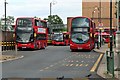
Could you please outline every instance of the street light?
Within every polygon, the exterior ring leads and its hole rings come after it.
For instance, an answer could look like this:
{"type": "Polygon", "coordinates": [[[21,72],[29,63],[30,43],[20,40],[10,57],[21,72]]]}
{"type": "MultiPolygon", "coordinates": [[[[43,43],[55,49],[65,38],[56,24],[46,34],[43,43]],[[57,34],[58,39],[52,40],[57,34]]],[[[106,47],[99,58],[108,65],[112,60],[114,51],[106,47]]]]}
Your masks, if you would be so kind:
{"type": "MultiPolygon", "coordinates": [[[[4,4],[5,10],[5,42],[7,42],[7,40],[6,39],[7,35],[6,28],[7,27],[6,24],[7,19],[6,18],[6,4],[9,4],[5,1],[7,0],[5,0],[4,4]]],[[[7,43],[6,44],[5,51],[7,47],[7,43]]]]}
{"type": "MultiPolygon", "coordinates": [[[[120,36],[120,31],[119,18],[120,14],[118,13],[120,12],[119,8],[120,4],[119,6],[120,0],[117,0],[117,25],[116,38],[116,50],[118,58],[118,60],[117,58],[118,62],[116,70],[119,71],[120,69],[120,40],[119,42],[120,36]]],[[[120,78],[119,76],[118,78],[120,78]]]]}
{"type": "Polygon", "coordinates": [[[101,6],[101,1],[99,4],[99,7],[96,6],[94,9],[94,11],[92,13],[93,17],[94,15],[95,10],[98,10],[98,24],[99,22],[98,26],[100,29],[99,28],[99,33],[100,33],[98,37],[99,41],[98,41],[100,45],[101,48],[101,38],[102,40],[101,35],[101,28],[100,27],[102,26],[101,23],[102,25],[101,20],[101,8],[100,10],[101,6]]]}
{"type": "MultiPolygon", "coordinates": [[[[52,5],[54,5],[58,2],[55,1],[51,1],[53,2],[50,2],[50,19],[49,23],[51,24],[52,20],[51,22],[52,10],[52,5]]],[[[50,34],[52,31],[52,29],[50,29],[50,34]]]]}
{"type": "Polygon", "coordinates": [[[112,33],[112,0],[110,0],[110,52],[114,51],[113,50],[112,45],[113,40],[112,42],[112,36],[113,38],[112,33]]]}
{"type": "Polygon", "coordinates": [[[54,1],[51,1],[53,2],[50,2],[50,18],[52,14],[52,5],[54,5],[58,2],[54,1]]]}
{"type": "Polygon", "coordinates": [[[94,19],[94,15],[95,11],[96,10],[92,11],[92,21],[94,19]]]}

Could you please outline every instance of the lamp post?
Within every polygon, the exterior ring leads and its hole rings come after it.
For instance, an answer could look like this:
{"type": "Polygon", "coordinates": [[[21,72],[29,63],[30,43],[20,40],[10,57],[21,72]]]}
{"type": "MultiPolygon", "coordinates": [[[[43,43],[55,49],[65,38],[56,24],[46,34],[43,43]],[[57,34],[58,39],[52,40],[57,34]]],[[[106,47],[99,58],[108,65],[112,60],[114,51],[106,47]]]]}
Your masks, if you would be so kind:
{"type": "MultiPolygon", "coordinates": [[[[9,4],[5,1],[7,0],[5,0],[4,4],[5,10],[5,43],[6,41],[7,42],[7,38],[6,40],[7,35],[6,28],[7,27],[6,24],[7,19],[6,18],[6,4],[9,4]]],[[[7,47],[7,43],[6,43],[5,49],[5,51],[7,47]]]]}
{"type": "MultiPolygon", "coordinates": [[[[100,0],[99,5],[99,9],[98,7],[99,11],[99,22],[100,26],[99,27],[101,28],[102,27],[101,22],[101,0],[100,0]]],[[[101,29],[100,30],[100,48],[101,46],[102,38],[101,33],[101,29]]]]}
{"type": "Polygon", "coordinates": [[[94,19],[94,15],[95,11],[96,10],[92,11],[92,21],[94,19]]]}
{"type": "Polygon", "coordinates": [[[49,39],[52,39],[52,31],[53,31],[51,26],[52,20],[51,22],[52,18],[51,20],[52,12],[52,5],[55,5],[56,3],[56,1],[52,1],[51,3],[50,1],[50,12],[49,21],[50,19],[49,24],[50,24],[49,29],[50,33],[49,31],[50,35],[51,38],[49,39]]]}
{"type": "Polygon", "coordinates": [[[51,10],[52,6],[52,2],[50,2],[50,18],[51,16],[52,8],[51,10]]]}
{"type": "Polygon", "coordinates": [[[52,1],[51,3],[50,1],[50,23],[51,25],[51,21],[52,9],[52,5],[55,5],[56,3],[56,1],[52,1]]]}
{"type": "Polygon", "coordinates": [[[112,44],[113,41],[112,40],[113,35],[112,34],[112,0],[110,0],[110,52],[112,52],[113,51],[112,44]]]}
{"type": "MultiPolygon", "coordinates": [[[[120,20],[119,16],[120,16],[119,12],[120,12],[119,8],[120,4],[119,6],[120,0],[117,0],[117,25],[116,38],[116,47],[117,57],[118,55],[117,61],[118,61],[116,70],[119,71],[120,71],[120,40],[119,42],[120,36],[120,31],[119,18],[120,20]]],[[[119,78],[120,80],[120,77],[118,77],[119,78]]]]}
{"type": "Polygon", "coordinates": [[[98,36],[98,42],[101,48],[101,0],[100,0],[99,7],[95,7],[95,10],[98,10],[98,20],[99,26],[98,24],[99,29],[99,33],[100,33],[98,36]]]}

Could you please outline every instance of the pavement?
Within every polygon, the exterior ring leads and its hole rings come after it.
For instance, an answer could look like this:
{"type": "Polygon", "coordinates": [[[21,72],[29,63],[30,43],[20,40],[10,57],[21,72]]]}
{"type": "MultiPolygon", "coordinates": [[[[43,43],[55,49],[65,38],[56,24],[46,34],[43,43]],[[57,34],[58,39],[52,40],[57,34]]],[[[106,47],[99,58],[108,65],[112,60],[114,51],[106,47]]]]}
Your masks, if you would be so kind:
{"type": "MultiPolygon", "coordinates": [[[[112,75],[107,73],[107,66],[106,53],[107,49],[109,52],[108,44],[105,44],[101,46],[100,49],[93,49],[97,52],[105,54],[102,56],[104,57],[102,57],[97,70],[97,74],[102,77],[105,78],[113,78],[112,75]]],[[[115,79],[120,80],[120,71],[118,70],[117,72],[115,69],[118,68],[118,55],[119,54],[115,53],[115,49],[113,46],[114,55],[114,72],[115,78],[112,80],[117,80],[115,79]]]]}
{"type": "Polygon", "coordinates": [[[22,58],[25,57],[23,55],[19,55],[15,53],[17,52],[15,51],[13,51],[15,54],[3,54],[10,51],[9,50],[7,51],[0,51],[0,63],[3,62],[10,61],[22,58]]]}
{"type": "MultiPolygon", "coordinates": [[[[105,54],[108,49],[109,51],[108,44],[105,44],[103,45],[98,49],[94,49],[94,51],[101,53],[103,53],[103,55],[100,60],[101,60],[98,66],[97,73],[98,75],[104,78],[111,78],[113,77],[109,74],[107,74],[107,65],[106,54],[105,54]]],[[[0,62],[3,62],[17,59],[22,58],[25,56],[13,54],[13,55],[0,54],[0,62]]],[[[115,69],[117,68],[118,64],[118,57],[117,53],[115,53],[114,54],[114,68],[115,78],[117,78],[117,80],[120,80],[120,71],[116,71],[115,69]]],[[[115,52],[115,48],[113,47],[114,48],[113,51],[115,52]]],[[[114,80],[114,79],[113,78],[113,80],[114,80]]]]}

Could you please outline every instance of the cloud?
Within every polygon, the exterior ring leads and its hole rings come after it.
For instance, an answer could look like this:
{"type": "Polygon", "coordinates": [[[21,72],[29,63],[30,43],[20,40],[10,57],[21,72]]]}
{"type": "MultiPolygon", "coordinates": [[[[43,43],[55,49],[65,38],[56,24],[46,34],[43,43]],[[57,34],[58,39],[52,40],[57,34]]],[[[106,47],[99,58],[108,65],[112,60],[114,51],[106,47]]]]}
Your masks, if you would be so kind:
{"type": "MultiPolygon", "coordinates": [[[[7,15],[11,15],[16,17],[21,16],[30,16],[32,17],[37,16],[42,18],[46,18],[50,13],[50,2],[53,2],[53,0],[5,0],[8,2],[7,7],[7,15]]],[[[81,16],[82,8],[81,0],[56,0],[56,4],[54,5],[52,5],[52,13],[53,15],[56,14],[62,18],[65,24],[66,22],[67,24],[66,20],[67,22],[67,17],[72,16],[81,16]]],[[[0,15],[3,15],[4,13],[4,0],[2,0],[2,3],[0,3],[0,9],[2,10],[2,14],[1,12],[0,15]]]]}

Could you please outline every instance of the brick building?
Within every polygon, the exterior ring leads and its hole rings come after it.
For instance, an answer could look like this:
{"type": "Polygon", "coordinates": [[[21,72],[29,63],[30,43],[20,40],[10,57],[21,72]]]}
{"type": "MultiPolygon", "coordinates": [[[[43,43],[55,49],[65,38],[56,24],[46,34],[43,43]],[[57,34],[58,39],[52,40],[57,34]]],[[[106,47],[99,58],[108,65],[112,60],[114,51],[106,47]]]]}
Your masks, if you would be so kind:
{"type": "MultiPolygon", "coordinates": [[[[109,0],[94,0],[96,1],[93,0],[93,2],[90,2],[86,0],[82,0],[82,16],[84,16],[88,17],[93,18],[94,22],[96,23],[96,27],[99,28],[98,25],[99,25],[99,21],[101,21],[102,24],[103,22],[103,30],[105,28],[109,28],[110,26],[110,4],[109,0]],[[100,14],[100,10],[101,12],[101,17],[100,14]],[[102,2],[99,2],[100,1],[102,2]]],[[[116,28],[117,23],[116,20],[115,11],[116,13],[115,3],[117,2],[113,1],[112,4],[112,27],[115,28],[116,28]]]]}

